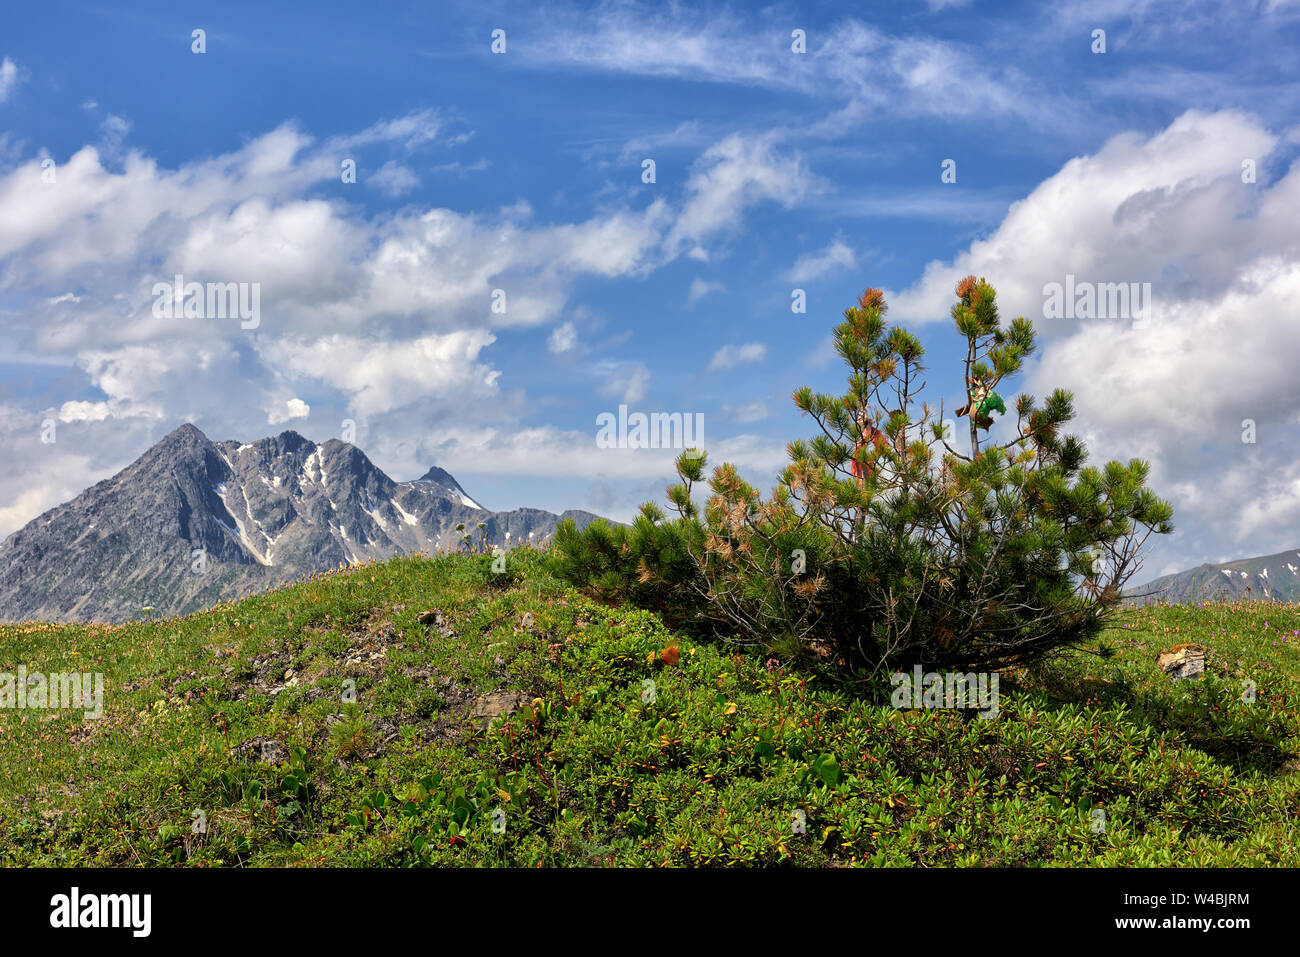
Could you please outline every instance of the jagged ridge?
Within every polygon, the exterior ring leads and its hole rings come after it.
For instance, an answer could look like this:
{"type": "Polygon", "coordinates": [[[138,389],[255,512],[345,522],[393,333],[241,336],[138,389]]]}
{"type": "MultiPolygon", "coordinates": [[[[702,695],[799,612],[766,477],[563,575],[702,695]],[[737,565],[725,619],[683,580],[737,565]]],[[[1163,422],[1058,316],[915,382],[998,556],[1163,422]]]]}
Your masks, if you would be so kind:
{"type": "Polygon", "coordinates": [[[212,441],[189,423],[177,428],[121,472],[33,520],[0,543],[0,620],[119,621],[139,617],[147,605],[155,616],[184,614],[341,565],[400,554],[454,550],[459,541],[458,522],[477,534],[480,521],[489,544],[509,547],[531,539],[538,544],[552,533],[558,520],[571,517],[583,527],[597,516],[577,510],[558,515],[531,507],[497,513],[482,508],[447,471],[434,467],[414,481],[394,482],[359,449],[334,438],[318,445],[292,430],[250,443],[212,441]]]}

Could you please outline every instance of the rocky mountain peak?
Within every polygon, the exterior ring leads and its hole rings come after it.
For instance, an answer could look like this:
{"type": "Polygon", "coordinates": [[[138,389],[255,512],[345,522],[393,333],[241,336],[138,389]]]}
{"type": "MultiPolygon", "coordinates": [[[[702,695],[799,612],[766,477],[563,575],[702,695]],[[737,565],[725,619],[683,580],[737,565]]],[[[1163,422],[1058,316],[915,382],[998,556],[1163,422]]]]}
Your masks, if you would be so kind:
{"type": "MultiPolygon", "coordinates": [[[[190,422],[172,431],[123,470],[29,523],[0,543],[0,620],[127,620],[149,605],[156,615],[182,614],[344,565],[409,553],[454,551],[460,547],[459,522],[476,529],[481,521],[489,545],[508,547],[531,539],[540,543],[553,533],[558,516],[538,509],[488,512],[470,497],[451,474],[435,466],[414,482],[395,482],[355,446],[333,438],[318,444],[292,430],[246,443],[230,440],[214,442],[190,422]]],[[[587,512],[567,512],[583,526],[596,517],[587,512]]]]}

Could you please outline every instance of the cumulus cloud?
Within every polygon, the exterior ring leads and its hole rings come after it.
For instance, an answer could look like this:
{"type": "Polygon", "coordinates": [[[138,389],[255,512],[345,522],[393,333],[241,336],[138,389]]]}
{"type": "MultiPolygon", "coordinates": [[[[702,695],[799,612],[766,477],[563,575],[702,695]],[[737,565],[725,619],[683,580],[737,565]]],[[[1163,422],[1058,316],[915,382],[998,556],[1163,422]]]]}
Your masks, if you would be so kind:
{"type": "Polygon", "coordinates": [[[476,361],[481,350],[496,340],[494,335],[484,330],[461,330],[444,334],[430,334],[408,341],[381,342],[338,334],[306,340],[270,340],[263,348],[267,356],[290,377],[308,377],[335,387],[350,396],[349,407],[362,417],[385,413],[423,399],[453,396],[466,400],[489,399],[497,395],[496,381],[501,372],[476,361]]]}
{"type": "MultiPolygon", "coordinates": [[[[104,167],[100,150],[84,147],[59,165],[57,182],[41,190],[37,157],[0,178],[0,200],[7,212],[0,224],[0,287],[15,295],[59,285],[92,291],[41,301],[10,330],[32,353],[67,356],[92,376],[90,383],[120,400],[116,414],[160,415],[168,386],[142,387],[117,369],[140,373],[140,381],[178,379],[197,391],[218,353],[237,365],[279,354],[233,332],[236,324],[155,319],[151,313],[153,285],[181,273],[187,281],[256,283],[261,291],[262,333],[292,341],[295,357],[328,354],[337,340],[323,339],[314,352],[310,344],[324,327],[361,349],[364,337],[382,338],[421,357],[432,340],[412,335],[401,323],[416,317],[443,333],[546,322],[563,307],[572,281],[583,275],[617,276],[651,269],[672,211],[661,200],[640,211],[613,209],[576,223],[536,224],[526,205],[474,215],[444,209],[412,210],[366,219],[341,204],[305,196],[306,190],[337,177],[336,144],[418,143],[432,135],[437,123],[425,113],[327,141],[328,150],[291,126],[281,126],[228,154],[166,170],[138,152],[128,152],[118,173],[104,167]],[[500,315],[486,309],[496,288],[507,293],[508,308],[500,315]],[[161,377],[140,364],[165,363],[161,377]]],[[[395,398],[347,377],[334,377],[360,406],[391,405],[395,398]]],[[[280,382],[272,369],[260,377],[272,398],[280,382]]]]}
{"type": "Polygon", "coordinates": [[[60,408],[58,415],[59,421],[67,423],[88,421],[93,422],[102,421],[110,416],[111,412],[107,402],[94,402],[73,400],[65,402],[60,408]]]}
{"type": "Polygon", "coordinates": [[[967,273],[987,277],[998,290],[1003,316],[1027,315],[1040,332],[1041,356],[1028,367],[1023,389],[1039,396],[1058,386],[1076,394],[1075,428],[1098,458],[1143,457],[1152,463],[1151,487],[1173,501],[1179,534],[1162,541],[1149,566],[1152,575],[1198,564],[1295,547],[1294,524],[1300,517],[1300,463],[1294,434],[1300,395],[1292,357],[1300,353],[1300,236],[1293,223],[1300,201],[1300,163],[1267,175],[1279,137],[1244,113],[1188,111],[1154,135],[1122,134],[1092,154],[1074,159],[1013,206],[999,228],[946,263],[932,263],[917,284],[890,298],[892,317],[916,322],[947,318],[956,280],[967,273]],[[1044,286],[1072,275],[1078,283],[1151,283],[1151,314],[1145,325],[1129,318],[1044,319],[1044,286]],[[1258,182],[1244,181],[1242,157],[1257,159],[1258,182]],[[1258,437],[1246,443],[1246,419],[1254,423],[1258,437]]]}
{"type": "Polygon", "coordinates": [[[283,406],[270,410],[267,419],[268,424],[281,424],[288,421],[307,418],[310,414],[310,406],[302,399],[296,397],[286,400],[283,406]]]}
{"type": "MultiPolygon", "coordinates": [[[[736,234],[750,205],[767,202],[789,204],[816,187],[805,163],[772,137],[727,137],[703,155],[682,190],[639,206],[608,204],[575,221],[540,221],[527,203],[469,212],[414,206],[370,214],[338,195],[339,158],[367,150],[417,150],[443,136],[444,119],[427,110],[321,140],[287,122],[226,153],[168,166],[126,143],[127,121],[106,119],[98,146],[85,146],[57,161],[57,180],[38,189],[41,155],[17,156],[0,178],[0,292],[24,306],[6,316],[6,333],[25,362],[71,366],[79,378],[55,404],[72,424],[114,423],[114,431],[98,433],[96,467],[120,466],[181,421],[192,421],[214,435],[253,437],[268,418],[288,422],[290,397],[311,389],[315,416],[353,417],[375,436],[421,428],[431,416],[456,416],[472,427],[515,426],[527,403],[521,393],[503,391],[485,350],[507,329],[557,323],[583,278],[643,277],[684,254],[706,259],[709,239],[736,234]],[[155,317],[155,286],[179,275],[188,283],[243,283],[258,290],[261,320],[253,331],[229,320],[155,317]],[[493,310],[498,290],[505,309],[493,310]]],[[[645,398],[651,373],[641,362],[612,362],[595,369],[598,394],[632,403],[645,398]]],[[[548,347],[565,353],[578,349],[576,325],[561,323],[548,338],[548,347]]],[[[389,160],[393,190],[405,188],[406,161],[389,160]]],[[[377,454],[403,455],[391,444],[377,454]]],[[[103,474],[84,472],[85,485],[103,474]]]]}
{"type": "Polygon", "coordinates": [[[1064,282],[1068,273],[1089,282],[1151,281],[1156,298],[1165,302],[1222,291],[1234,282],[1243,265],[1260,255],[1261,247],[1284,243],[1291,234],[1283,211],[1289,187],[1242,182],[1242,157],[1267,158],[1279,139],[1246,115],[1230,111],[1211,113],[1189,111],[1152,137],[1127,132],[1111,139],[1094,155],[1075,158],[1012,206],[1000,227],[949,262],[932,262],[916,285],[890,296],[893,317],[914,322],[947,321],[955,282],[966,273],[986,276],[998,288],[1000,307],[1013,313],[1042,316],[1044,284],[1064,282]]]}

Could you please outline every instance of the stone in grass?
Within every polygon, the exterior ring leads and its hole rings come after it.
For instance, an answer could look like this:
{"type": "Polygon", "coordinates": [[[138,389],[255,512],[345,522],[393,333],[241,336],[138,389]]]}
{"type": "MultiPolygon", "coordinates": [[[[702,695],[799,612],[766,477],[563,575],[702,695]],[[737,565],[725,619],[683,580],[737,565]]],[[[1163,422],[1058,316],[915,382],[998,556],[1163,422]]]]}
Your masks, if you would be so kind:
{"type": "Polygon", "coordinates": [[[1195,644],[1180,644],[1158,656],[1157,666],[1174,680],[1196,677],[1204,673],[1205,668],[1206,648],[1195,644]]]}
{"type": "Polygon", "coordinates": [[[279,740],[268,736],[257,736],[242,743],[233,749],[234,755],[246,761],[254,761],[271,764],[277,766],[283,764],[288,757],[287,750],[279,740]]]}
{"type": "Polygon", "coordinates": [[[417,617],[419,623],[427,626],[432,625],[444,639],[458,637],[442,611],[438,609],[430,609],[421,612],[417,617]]]}
{"type": "Polygon", "coordinates": [[[494,720],[512,713],[528,700],[528,695],[521,692],[498,691],[476,697],[471,710],[471,715],[482,729],[486,730],[494,720]]]}

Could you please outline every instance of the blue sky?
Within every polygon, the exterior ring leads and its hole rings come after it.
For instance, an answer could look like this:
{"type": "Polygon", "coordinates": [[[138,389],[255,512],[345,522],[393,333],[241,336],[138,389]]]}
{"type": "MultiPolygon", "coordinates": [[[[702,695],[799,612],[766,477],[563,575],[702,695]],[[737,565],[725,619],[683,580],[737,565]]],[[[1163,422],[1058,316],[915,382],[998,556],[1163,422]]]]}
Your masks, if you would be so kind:
{"type": "Polygon", "coordinates": [[[1173,501],[1179,532],[1153,554],[1149,573],[1300,546],[1300,457],[1294,365],[1300,341],[1299,2],[1091,1],[1063,5],[913,0],[887,4],[272,4],[23,5],[10,12],[0,42],[0,391],[0,535],[119,469],[184,420],[216,439],[261,437],[290,427],[321,441],[356,422],[356,443],[398,480],[441,464],[487,507],[582,507],[624,519],[670,480],[672,452],[597,449],[595,416],[618,408],[704,414],[708,450],[768,487],[783,463],[785,441],[809,431],[788,398],[795,387],[840,388],[829,331],[867,285],[886,289],[893,319],[917,330],[929,351],[931,402],[960,398],[959,342],[947,317],[954,283],[973,271],[999,288],[1004,315],[1035,318],[1043,349],[1016,385],[1038,395],[1060,385],[1077,393],[1080,432],[1097,458],[1149,458],[1156,490],[1173,501]],[[154,319],[150,286],[181,271],[191,280],[260,283],[260,326],[154,319]],[[1151,282],[1152,320],[1044,318],[1042,286],[1070,274],[1092,282],[1151,282]],[[790,312],[792,289],[806,290],[807,314],[790,312]],[[490,311],[493,289],[506,291],[506,313],[490,311]],[[205,30],[206,53],[192,53],[192,30],[205,30]],[[341,180],[344,159],[356,161],[357,182],[341,180]],[[807,53],[791,51],[793,30],[805,32],[807,53]],[[505,30],[505,53],[491,52],[493,30],[505,30]],[[956,161],[956,182],[940,181],[946,159],[956,161]],[[643,160],[654,159],[656,182],[642,182],[643,160]],[[53,419],[58,440],[41,442],[43,424],[53,419]]]}

